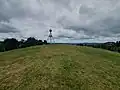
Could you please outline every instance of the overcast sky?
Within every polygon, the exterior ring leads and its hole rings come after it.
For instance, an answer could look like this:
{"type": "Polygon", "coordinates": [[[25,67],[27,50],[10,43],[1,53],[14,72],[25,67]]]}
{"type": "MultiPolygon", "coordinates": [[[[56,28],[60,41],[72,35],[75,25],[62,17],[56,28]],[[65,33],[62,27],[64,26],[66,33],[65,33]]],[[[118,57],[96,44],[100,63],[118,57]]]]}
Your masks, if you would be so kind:
{"type": "Polygon", "coordinates": [[[42,40],[46,39],[48,34],[48,30],[51,28],[53,32],[54,37],[57,42],[100,42],[111,41],[115,41],[120,39],[120,0],[0,0],[0,40],[1,40],[5,38],[10,38],[25,39],[28,37],[34,37],[42,40]]]}

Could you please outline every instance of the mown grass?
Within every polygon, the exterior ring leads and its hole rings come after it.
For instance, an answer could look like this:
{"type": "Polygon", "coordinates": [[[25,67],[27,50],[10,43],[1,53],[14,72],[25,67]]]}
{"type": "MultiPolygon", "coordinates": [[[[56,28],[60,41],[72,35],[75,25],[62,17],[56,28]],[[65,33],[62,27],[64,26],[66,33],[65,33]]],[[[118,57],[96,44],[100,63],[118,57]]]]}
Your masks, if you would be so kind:
{"type": "Polygon", "coordinates": [[[66,45],[49,45],[45,46],[38,46],[21,49],[11,51],[2,53],[0,53],[0,90],[120,90],[120,54],[100,49],[91,48],[87,47],[82,47],[66,45]]]}

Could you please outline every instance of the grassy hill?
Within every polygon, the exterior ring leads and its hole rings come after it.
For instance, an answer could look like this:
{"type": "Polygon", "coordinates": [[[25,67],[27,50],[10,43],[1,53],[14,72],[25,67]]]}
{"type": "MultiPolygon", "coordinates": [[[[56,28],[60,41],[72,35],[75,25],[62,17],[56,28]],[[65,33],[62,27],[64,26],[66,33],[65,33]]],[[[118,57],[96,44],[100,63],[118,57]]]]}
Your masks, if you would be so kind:
{"type": "Polygon", "coordinates": [[[38,46],[21,49],[0,53],[0,90],[120,90],[120,54],[100,49],[91,48],[87,47],[83,47],[67,45],[49,45],[45,46],[38,46]]]}

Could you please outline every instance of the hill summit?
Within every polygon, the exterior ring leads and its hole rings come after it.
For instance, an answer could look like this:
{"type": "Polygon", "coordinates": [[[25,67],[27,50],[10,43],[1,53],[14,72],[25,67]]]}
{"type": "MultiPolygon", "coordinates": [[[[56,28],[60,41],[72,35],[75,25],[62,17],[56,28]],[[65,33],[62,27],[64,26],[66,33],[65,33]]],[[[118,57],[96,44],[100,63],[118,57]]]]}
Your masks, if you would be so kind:
{"type": "Polygon", "coordinates": [[[92,48],[88,47],[84,47],[68,45],[44,45],[42,46],[37,46],[20,49],[10,51],[6,52],[0,53],[0,90],[119,90],[120,88],[120,54],[105,50],[92,48]]]}

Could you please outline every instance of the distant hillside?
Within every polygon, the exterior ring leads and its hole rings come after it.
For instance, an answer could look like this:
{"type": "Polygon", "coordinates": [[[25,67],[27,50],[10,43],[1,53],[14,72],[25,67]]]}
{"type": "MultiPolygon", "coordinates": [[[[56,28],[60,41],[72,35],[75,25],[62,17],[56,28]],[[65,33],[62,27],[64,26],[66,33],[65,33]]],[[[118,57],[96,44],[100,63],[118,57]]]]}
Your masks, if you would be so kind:
{"type": "Polygon", "coordinates": [[[42,46],[37,46],[20,49],[0,53],[0,90],[119,90],[120,88],[120,54],[105,50],[92,48],[88,47],[84,47],[68,45],[44,45],[42,46]]]}

